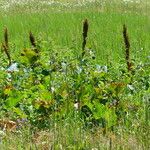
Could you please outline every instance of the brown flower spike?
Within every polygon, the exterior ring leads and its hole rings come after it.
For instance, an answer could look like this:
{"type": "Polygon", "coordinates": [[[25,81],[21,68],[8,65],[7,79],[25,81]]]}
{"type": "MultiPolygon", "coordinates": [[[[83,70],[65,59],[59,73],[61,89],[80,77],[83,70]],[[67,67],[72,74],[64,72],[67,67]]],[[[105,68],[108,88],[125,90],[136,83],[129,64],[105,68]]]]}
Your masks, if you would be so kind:
{"type": "Polygon", "coordinates": [[[82,57],[83,57],[85,53],[85,49],[87,37],[88,31],[89,26],[88,21],[86,18],[83,23],[83,34],[82,32],[83,38],[82,49],[83,53],[82,51],[82,57]]]}
{"type": "Polygon", "coordinates": [[[132,70],[132,66],[130,58],[130,43],[127,31],[127,28],[125,24],[123,26],[123,35],[125,47],[125,51],[126,49],[125,53],[127,66],[128,71],[131,71],[132,70]]]}
{"type": "Polygon", "coordinates": [[[35,37],[33,35],[31,31],[30,30],[29,36],[30,42],[33,47],[36,47],[35,37]]]}
{"type": "Polygon", "coordinates": [[[6,27],[4,30],[4,37],[5,45],[8,49],[8,31],[6,27]]]}
{"type": "Polygon", "coordinates": [[[29,36],[30,42],[34,49],[35,53],[36,53],[40,52],[38,51],[35,38],[32,32],[30,30],[29,36]]]}

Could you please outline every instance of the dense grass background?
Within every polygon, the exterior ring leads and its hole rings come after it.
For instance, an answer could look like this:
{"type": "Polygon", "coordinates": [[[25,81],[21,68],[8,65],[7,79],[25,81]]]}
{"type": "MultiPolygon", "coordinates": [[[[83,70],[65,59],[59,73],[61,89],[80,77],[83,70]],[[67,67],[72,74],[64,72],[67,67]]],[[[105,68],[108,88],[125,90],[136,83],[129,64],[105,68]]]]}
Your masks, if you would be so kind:
{"type": "MultiPolygon", "coordinates": [[[[127,24],[131,46],[132,57],[138,61],[141,60],[145,60],[148,58],[145,56],[149,55],[149,48],[150,44],[148,40],[150,35],[146,33],[149,31],[148,16],[143,14],[144,12],[139,13],[140,10],[136,10],[133,8],[134,11],[130,11],[130,9],[126,9],[131,5],[124,7],[128,7],[126,8],[121,8],[125,10],[118,12],[114,10],[118,7],[117,3],[112,3],[113,9],[107,10],[103,12],[101,5],[98,3],[94,3],[96,4],[92,4],[92,7],[87,6],[83,7],[79,6],[71,12],[70,8],[61,8],[62,10],[58,11],[59,7],[52,10],[50,6],[49,10],[42,12],[44,8],[36,12],[32,12],[32,8],[36,7],[36,5],[30,8],[28,12],[15,9],[11,10],[6,13],[1,13],[1,19],[0,26],[1,32],[0,36],[1,42],[3,37],[3,28],[8,27],[10,38],[11,43],[15,44],[17,53],[19,53],[22,47],[28,46],[28,32],[31,31],[37,36],[41,36],[46,40],[50,38],[58,45],[73,47],[78,50],[81,48],[82,32],[82,22],[86,17],[89,21],[90,27],[88,39],[88,47],[93,49],[96,51],[98,60],[101,63],[107,63],[108,57],[118,62],[120,58],[122,59],[124,55],[122,35],[122,28],[123,24],[127,24]]],[[[138,5],[134,7],[138,9],[138,5]]],[[[108,3],[105,7],[108,7],[108,3]]]]}

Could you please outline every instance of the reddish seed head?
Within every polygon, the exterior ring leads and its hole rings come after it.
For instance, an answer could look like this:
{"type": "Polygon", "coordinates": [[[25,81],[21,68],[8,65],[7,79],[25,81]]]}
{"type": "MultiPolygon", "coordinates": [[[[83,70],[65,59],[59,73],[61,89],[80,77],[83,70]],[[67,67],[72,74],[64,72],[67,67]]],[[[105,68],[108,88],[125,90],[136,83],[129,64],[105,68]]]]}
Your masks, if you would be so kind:
{"type": "Polygon", "coordinates": [[[30,42],[33,47],[36,47],[35,37],[33,35],[31,31],[30,30],[29,36],[30,42]]]}
{"type": "Polygon", "coordinates": [[[83,23],[83,37],[86,38],[87,36],[88,30],[88,25],[89,27],[88,22],[88,20],[86,18],[83,23]]]}

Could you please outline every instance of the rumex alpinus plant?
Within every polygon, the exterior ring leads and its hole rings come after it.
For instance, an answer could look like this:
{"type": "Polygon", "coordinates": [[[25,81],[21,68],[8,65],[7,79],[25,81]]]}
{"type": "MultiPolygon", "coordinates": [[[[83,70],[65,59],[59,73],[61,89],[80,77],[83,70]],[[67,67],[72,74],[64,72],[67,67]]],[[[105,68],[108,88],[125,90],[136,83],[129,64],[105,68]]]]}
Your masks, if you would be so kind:
{"type": "Polygon", "coordinates": [[[38,53],[38,51],[35,38],[32,32],[30,30],[29,35],[30,42],[33,47],[35,52],[38,53]]]}
{"type": "Polygon", "coordinates": [[[25,63],[29,63],[32,68],[36,66],[36,62],[39,61],[40,61],[39,58],[39,48],[37,48],[38,46],[37,47],[37,42],[34,36],[30,30],[29,35],[29,41],[31,45],[31,48],[24,48],[22,53],[21,51],[21,56],[22,56],[29,61],[25,61],[25,63]]]}
{"type": "Polygon", "coordinates": [[[87,40],[87,36],[88,32],[89,24],[87,19],[85,19],[83,23],[83,34],[82,32],[83,37],[82,48],[82,58],[85,54],[85,48],[87,40]]]}
{"type": "Polygon", "coordinates": [[[130,44],[129,37],[127,32],[127,28],[125,24],[123,26],[123,35],[125,47],[125,56],[127,65],[127,69],[129,73],[132,69],[132,65],[130,57],[130,44]]]}

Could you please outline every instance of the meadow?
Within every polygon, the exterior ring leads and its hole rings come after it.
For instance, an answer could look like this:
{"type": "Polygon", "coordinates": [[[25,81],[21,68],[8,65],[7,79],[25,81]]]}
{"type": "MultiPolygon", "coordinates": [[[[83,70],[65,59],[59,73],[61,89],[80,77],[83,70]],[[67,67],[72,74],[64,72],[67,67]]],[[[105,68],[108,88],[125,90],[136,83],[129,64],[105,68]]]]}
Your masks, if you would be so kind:
{"type": "Polygon", "coordinates": [[[46,150],[50,149],[67,150],[101,150],[105,149],[114,150],[149,150],[150,141],[150,83],[150,36],[149,32],[150,28],[149,12],[150,4],[147,0],[111,0],[87,0],[83,1],[71,0],[44,1],[36,0],[24,0],[20,1],[8,0],[0,0],[0,39],[1,43],[0,62],[0,129],[0,149],[5,150],[24,150],[32,149],[46,150]]]}

